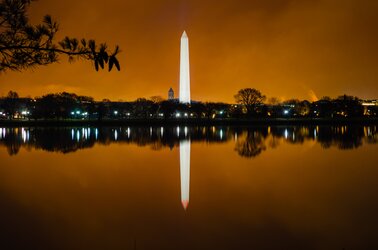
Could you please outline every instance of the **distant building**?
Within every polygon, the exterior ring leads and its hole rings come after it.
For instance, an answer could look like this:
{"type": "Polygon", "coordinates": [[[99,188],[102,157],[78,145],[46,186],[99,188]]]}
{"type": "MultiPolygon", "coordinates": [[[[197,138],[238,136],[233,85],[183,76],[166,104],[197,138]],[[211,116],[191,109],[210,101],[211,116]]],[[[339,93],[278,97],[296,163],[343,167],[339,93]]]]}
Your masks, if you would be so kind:
{"type": "Polygon", "coordinates": [[[172,88],[170,88],[168,92],[168,100],[174,100],[174,92],[172,88]]]}

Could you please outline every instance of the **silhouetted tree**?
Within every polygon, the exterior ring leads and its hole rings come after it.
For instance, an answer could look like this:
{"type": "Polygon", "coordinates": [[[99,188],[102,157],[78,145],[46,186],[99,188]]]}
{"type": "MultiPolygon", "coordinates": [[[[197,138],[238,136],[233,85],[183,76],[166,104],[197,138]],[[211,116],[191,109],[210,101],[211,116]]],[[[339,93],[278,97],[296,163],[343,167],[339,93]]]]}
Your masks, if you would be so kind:
{"type": "Polygon", "coordinates": [[[27,15],[28,8],[33,0],[1,0],[0,5],[0,73],[9,70],[22,70],[30,67],[42,65],[47,65],[58,61],[58,56],[62,54],[67,55],[70,62],[76,58],[80,58],[93,61],[96,71],[100,68],[104,69],[104,65],[108,63],[108,70],[111,71],[114,65],[120,71],[120,65],[116,57],[119,52],[119,48],[117,45],[113,53],[109,53],[106,43],[98,46],[94,40],[88,40],[82,39],[79,43],[79,39],[66,37],[61,42],[55,42],[54,39],[58,30],[58,23],[54,21],[50,15],[45,16],[42,24],[34,25],[30,24],[27,15]]]}
{"type": "Polygon", "coordinates": [[[261,132],[263,131],[255,130],[247,130],[247,131],[238,137],[239,138],[237,142],[236,141],[235,150],[237,151],[240,156],[244,157],[251,158],[255,157],[259,155],[265,150],[266,150],[264,133],[261,132]]]}
{"type": "Polygon", "coordinates": [[[328,96],[324,96],[319,100],[327,101],[331,101],[333,99],[328,96]]]}
{"type": "Polygon", "coordinates": [[[272,97],[268,99],[268,104],[275,106],[273,105],[279,105],[281,103],[279,99],[280,98],[272,97]]]}
{"type": "Polygon", "coordinates": [[[165,100],[160,96],[153,96],[149,98],[151,99],[150,100],[155,103],[158,104],[159,104],[163,101],[165,100]]]}
{"type": "Polygon", "coordinates": [[[234,97],[236,102],[245,106],[246,109],[249,116],[250,115],[256,113],[256,109],[257,105],[262,104],[265,100],[266,98],[260,91],[253,88],[246,88],[238,91],[238,92],[234,97]]]}
{"type": "Polygon", "coordinates": [[[194,113],[197,118],[202,118],[203,114],[207,113],[206,112],[206,107],[204,103],[200,102],[195,102],[197,103],[192,103],[191,107],[191,111],[194,113]]]}
{"type": "Polygon", "coordinates": [[[133,112],[135,117],[146,118],[150,117],[150,115],[155,113],[157,111],[157,107],[158,107],[153,101],[145,99],[146,98],[138,98],[133,104],[133,112]]]}
{"type": "Polygon", "coordinates": [[[164,118],[171,118],[173,114],[177,108],[177,103],[173,102],[175,101],[165,100],[160,103],[160,111],[164,114],[164,118]]]}
{"type": "Polygon", "coordinates": [[[12,120],[18,108],[18,103],[19,97],[18,93],[13,91],[9,91],[3,103],[3,106],[6,112],[7,113],[9,114],[9,118],[12,120]]]}
{"type": "Polygon", "coordinates": [[[333,106],[335,107],[335,111],[337,115],[341,116],[350,117],[358,117],[363,115],[363,110],[364,110],[359,98],[357,97],[350,96],[346,95],[342,95],[337,98],[337,99],[333,101],[333,106]]]}

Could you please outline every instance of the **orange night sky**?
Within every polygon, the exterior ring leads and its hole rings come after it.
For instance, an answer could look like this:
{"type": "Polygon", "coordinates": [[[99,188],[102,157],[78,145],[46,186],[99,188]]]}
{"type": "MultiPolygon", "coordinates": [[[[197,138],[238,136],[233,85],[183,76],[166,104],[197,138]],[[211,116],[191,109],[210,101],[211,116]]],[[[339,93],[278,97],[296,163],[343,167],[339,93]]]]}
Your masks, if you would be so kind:
{"type": "Polygon", "coordinates": [[[327,95],[335,97],[344,93],[365,98],[378,98],[378,1],[374,0],[220,0],[106,0],[68,0],[62,1],[40,0],[31,4],[29,12],[32,23],[40,22],[45,14],[50,14],[60,23],[59,40],[66,35],[79,38],[94,38],[98,42],[107,42],[108,46],[120,45],[122,52],[119,56],[122,72],[96,72],[90,62],[81,61],[71,64],[63,56],[60,63],[21,72],[7,72],[0,75],[0,95],[6,95],[9,90],[15,90],[22,96],[37,96],[52,92],[68,91],[91,96],[98,100],[104,99],[131,101],[139,97],[150,97],[156,95],[165,97],[171,85],[178,95],[179,63],[179,50],[181,33],[186,30],[190,40],[191,80],[192,99],[204,101],[220,101],[233,102],[233,96],[240,88],[251,87],[261,90],[268,97],[310,99],[327,95]]]}

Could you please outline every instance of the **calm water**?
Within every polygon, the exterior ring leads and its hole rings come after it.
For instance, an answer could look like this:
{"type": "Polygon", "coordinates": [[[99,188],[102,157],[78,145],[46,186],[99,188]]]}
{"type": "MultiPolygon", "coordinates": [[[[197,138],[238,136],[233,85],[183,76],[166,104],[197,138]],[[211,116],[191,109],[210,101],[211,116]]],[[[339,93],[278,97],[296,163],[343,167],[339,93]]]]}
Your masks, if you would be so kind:
{"type": "Polygon", "coordinates": [[[306,127],[156,127],[72,128],[0,128],[0,249],[251,249],[378,249],[377,233],[378,217],[378,139],[377,126],[312,126],[306,127]]]}

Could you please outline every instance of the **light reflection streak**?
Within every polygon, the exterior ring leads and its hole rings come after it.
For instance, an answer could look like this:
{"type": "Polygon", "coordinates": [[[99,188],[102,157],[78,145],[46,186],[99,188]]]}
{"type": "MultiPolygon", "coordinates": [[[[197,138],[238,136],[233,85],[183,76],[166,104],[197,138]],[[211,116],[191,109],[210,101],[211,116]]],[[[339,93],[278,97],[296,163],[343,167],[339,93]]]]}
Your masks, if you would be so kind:
{"type": "Polygon", "coordinates": [[[22,139],[25,144],[26,141],[26,133],[24,128],[21,128],[21,133],[22,139]]]}

